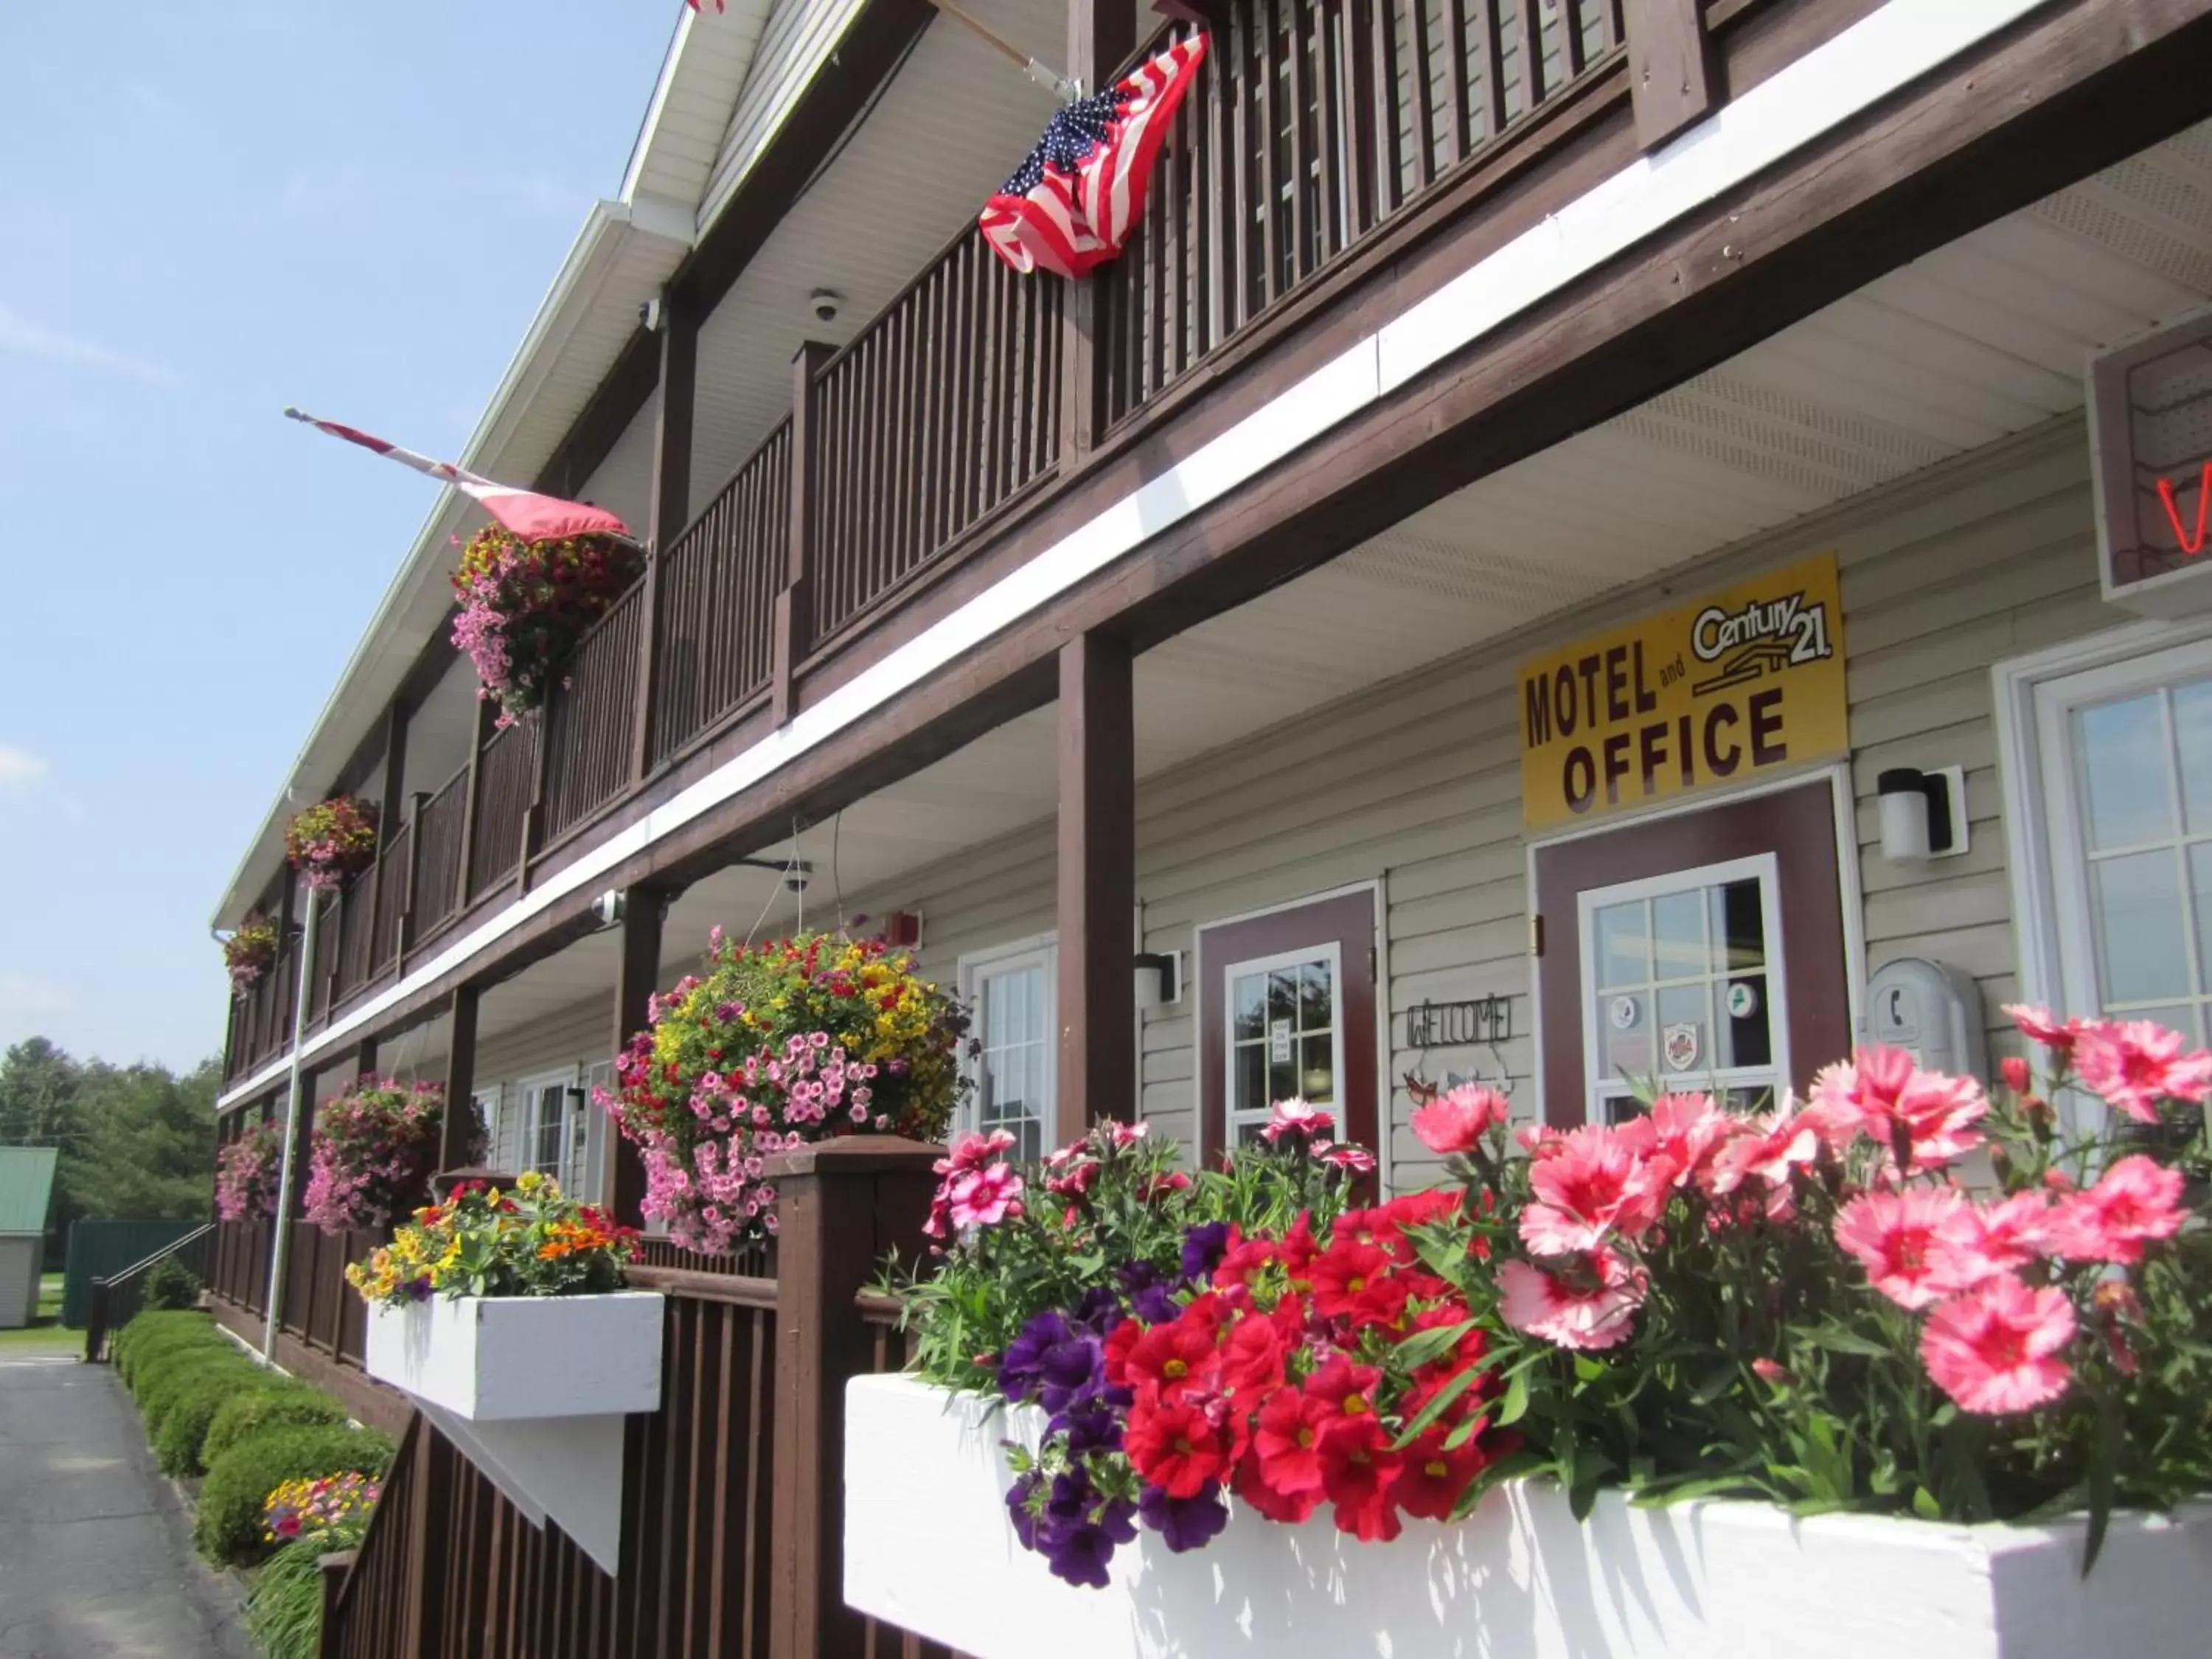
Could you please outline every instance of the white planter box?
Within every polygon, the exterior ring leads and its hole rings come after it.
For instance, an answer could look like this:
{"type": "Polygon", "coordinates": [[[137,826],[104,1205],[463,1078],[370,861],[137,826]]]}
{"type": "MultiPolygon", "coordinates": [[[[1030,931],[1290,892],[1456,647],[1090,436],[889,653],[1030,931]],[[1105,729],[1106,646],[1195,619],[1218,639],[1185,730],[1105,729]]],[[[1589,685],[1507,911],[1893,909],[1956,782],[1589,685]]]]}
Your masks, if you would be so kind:
{"type": "Polygon", "coordinates": [[[370,1308],[365,1361],[368,1374],[412,1396],[422,1411],[534,1524],[556,1523],[610,1574],[617,1570],[620,1547],[624,1417],[660,1406],[664,1297],[654,1292],[627,1291],[570,1297],[435,1299],[400,1308],[370,1308]]]}
{"type": "Polygon", "coordinates": [[[1242,1511],[1208,1547],[1178,1557],[1147,1530],[1117,1553],[1105,1590],[1065,1586],[1015,1540],[1005,1513],[1004,1438],[1036,1444],[1043,1416],[1032,1409],[1008,1413],[902,1376],[867,1376],[848,1386],[844,1599],[857,1609],[981,1659],[1117,1659],[1148,1656],[1533,1659],[2162,1659],[2212,1653],[2212,1507],[2196,1506],[2178,1519],[2116,1517],[2094,1573],[2081,1578],[2081,1523],[2038,1528],[1957,1526],[1843,1515],[1798,1521],[1767,1504],[1714,1500],[1641,1510],[1608,1492],[1584,1525],[1548,1483],[1513,1482],[1455,1527],[1409,1520],[1395,1543],[1366,1546],[1337,1533],[1324,1513],[1294,1528],[1242,1511]]]}
{"type": "Polygon", "coordinates": [[[571,1297],[434,1298],[402,1308],[372,1306],[367,1328],[366,1368],[370,1375],[458,1418],[477,1422],[617,1414],[656,1410],[659,1403],[663,1297],[651,1291],[623,1291],[571,1297]]]}

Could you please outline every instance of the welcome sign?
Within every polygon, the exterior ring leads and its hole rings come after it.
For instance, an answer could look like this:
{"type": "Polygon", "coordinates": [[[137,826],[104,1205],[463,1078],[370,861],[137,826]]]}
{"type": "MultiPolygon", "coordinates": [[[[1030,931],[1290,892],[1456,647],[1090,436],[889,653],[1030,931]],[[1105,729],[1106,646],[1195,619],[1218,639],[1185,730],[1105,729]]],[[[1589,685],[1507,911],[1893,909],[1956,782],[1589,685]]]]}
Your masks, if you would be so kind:
{"type": "Polygon", "coordinates": [[[1531,830],[1593,818],[1848,751],[1844,646],[1836,561],[1832,552],[1747,581],[1522,665],[1518,686],[1524,822],[1531,830]]]}

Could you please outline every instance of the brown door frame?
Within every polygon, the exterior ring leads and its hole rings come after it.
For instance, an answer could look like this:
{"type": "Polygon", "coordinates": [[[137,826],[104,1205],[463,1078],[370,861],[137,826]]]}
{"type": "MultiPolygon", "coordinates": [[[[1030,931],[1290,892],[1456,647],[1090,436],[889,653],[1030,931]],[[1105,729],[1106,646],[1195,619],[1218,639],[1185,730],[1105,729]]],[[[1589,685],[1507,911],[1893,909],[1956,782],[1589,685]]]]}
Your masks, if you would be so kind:
{"type": "MultiPolygon", "coordinates": [[[[1858,1029],[1867,967],[1864,933],[1864,897],[1861,878],[1850,762],[1847,759],[1729,790],[1703,792],[1645,811],[1613,815],[1595,823],[1528,841],[1526,850],[1526,889],[1530,915],[1542,917],[1541,954],[1531,953],[1534,1090],[1540,1121],[1569,1128],[1586,1120],[1587,1078],[1582,1073],[1579,917],[1545,913],[1539,903],[1538,857],[1547,849],[1819,785],[1828,791],[1835,868],[1836,924],[1844,965],[1846,995],[1838,1037],[1834,1013],[1792,986],[1789,1000],[1790,1063],[1801,1085],[1819,1066],[1847,1057],[1858,1029]],[[1547,977],[1564,977],[1571,970],[1577,989],[1573,1006],[1573,1066],[1569,1069],[1577,1085],[1576,1099],[1553,1113],[1552,1093],[1560,1080],[1547,1057],[1568,1039],[1547,1024],[1545,984],[1547,977]]],[[[1781,883],[1785,913],[1781,921],[1786,951],[1789,937],[1788,882],[1781,883]]],[[[1622,881],[1652,872],[1638,868],[1621,872],[1622,881]]],[[[1717,852],[1714,859],[1732,858],[1746,848],[1717,852]]]]}
{"type": "MultiPolygon", "coordinates": [[[[1226,1149],[1226,1008],[1212,982],[1226,964],[1301,948],[1318,936],[1295,925],[1299,913],[1343,907],[1335,925],[1343,927],[1355,902],[1367,907],[1369,956],[1343,962],[1339,991],[1345,1056],[1336,1136],[1373,1151],[1380,1163],[1379,1178],[1387,1184],[1389,1172],[1389,1126],[1382,1117],[1382,1066],[1389,1051],[1383,884],[1378,877],[1244,913],[1195,923],[1193,927],[1194,1044],[1196,1104],[1194,1161],[1202,1164],[1226,1149]],[[1261,943],[1208,951],[1208,939],[1245,930],[1261,943]],[[1351,1022],[1364,1011],[1364,1041],[1351,1022]],[[1279,933],[1264,924],[1279,922],[1279,933]]],[[[1331,941],[1348,937],[1342,932],[1325,935],[1331,941]]]]}

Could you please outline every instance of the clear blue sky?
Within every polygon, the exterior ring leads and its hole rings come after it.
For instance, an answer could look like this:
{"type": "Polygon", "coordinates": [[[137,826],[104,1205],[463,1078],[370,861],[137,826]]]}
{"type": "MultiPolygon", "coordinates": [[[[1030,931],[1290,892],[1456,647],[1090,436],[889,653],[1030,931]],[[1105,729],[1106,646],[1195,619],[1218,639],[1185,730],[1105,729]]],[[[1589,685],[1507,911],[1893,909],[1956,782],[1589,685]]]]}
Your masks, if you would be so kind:
{"type": "Polygon", "coordinates": [[[614,194],[683,0],[313,0],[8,1],[0,27],[0,501],[8,518],[0,601],[0,1045],[43,1033],[79,1054],[189,1065],[220,1046],[227,985],[206,920],[433,498],[429,483],[281,419],[289,402],[442,455],[464,442],[594,198],[614,194]]]}

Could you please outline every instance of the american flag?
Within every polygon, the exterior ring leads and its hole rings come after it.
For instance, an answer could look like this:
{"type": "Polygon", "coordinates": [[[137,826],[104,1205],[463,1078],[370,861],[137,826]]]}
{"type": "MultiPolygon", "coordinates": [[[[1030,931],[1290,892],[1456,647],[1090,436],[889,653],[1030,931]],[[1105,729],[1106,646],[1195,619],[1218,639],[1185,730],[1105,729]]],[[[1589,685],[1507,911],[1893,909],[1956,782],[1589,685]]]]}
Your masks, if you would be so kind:
{"type": "Polygon", "coordinates": [[[1110,88],[1069,105],[1056,113],[1024,164],[988,204],[978,222],[992,249],[1012,268],[1024,274],[1041,269],[1075,277],[1116,255],[1141,216],[1152,170],[1176,112],[1206,55],[1206,36],[1195,33],[1153,57],[1110,88]]]}
{"type": "Polygon", "coordinates": [[[489,516],[514,536],[525,541],[562,539],[586,534],[604,534],[634,539],[624,521],[602,508],[501,484],[450,463],[436,461],[350,427],[310,416],[291,407],[283,413],[326,434],[358,445],[451,484],[482,505],[489,516]]]}

